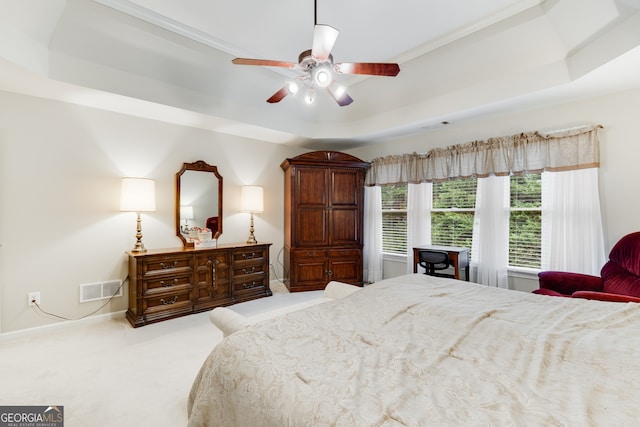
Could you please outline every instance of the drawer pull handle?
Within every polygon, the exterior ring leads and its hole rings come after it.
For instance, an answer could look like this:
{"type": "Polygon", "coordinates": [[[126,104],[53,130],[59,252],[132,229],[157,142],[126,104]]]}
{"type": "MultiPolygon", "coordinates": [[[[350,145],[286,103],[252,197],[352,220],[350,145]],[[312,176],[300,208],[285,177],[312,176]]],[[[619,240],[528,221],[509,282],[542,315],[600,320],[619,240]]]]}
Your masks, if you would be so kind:
{"type": "Polygon", "coordinates": [[[164,269],[176,268],[178,265],[178,261],[175,261],[171,264],[160,263],[161,268],[164,269]]]}
{"type": "Polygon", "coordinates": [[[178,284],[178,279],[174,279],[173,282],[166,282],[162,281],[160,282],[161,286],[166,287],[170,287],[174,286],[178,284]]]}
{"type": "Polygon", "coordinates": [[[256,253],[254,252],[253,252],[249,254],[245,253],[242,254],[245,260],[246,259],[252,259],[256,257],[256,253]]]}
{"type": "Polygon", "coordinates": [[[216,267],[219,263],[219,259],[213,259],[212,257],[208,257],[207,260],[206,264],[207,268],[210,268],[211,276],[211,280],[210,282],[212,289],[216,289],[216,267]]]}
{"type": "Polygon", "coordinates": [[[175,296],[173,299],[169,300],[160,299],[161,303],[164,305],[171,305],[177,302],[178,298],[178,296],[175,296]]]}
{"type": "Polygon", "coordinates": [[[215,267],[217,263],[218,265],[218,260],[216,260],[215,263],[211,262],[212,281],[211,280],[212,289],[216,289],[216,269],[215,267]]]}
{"type": "Polygon", "coordinates": [[[258,283],[255,281],[254,280],[251,284],[247,283],[243,284],[243,287],[246,289],[250,289],[255,287],[258,283]]]}
{"type": "Polygon", "coordinates": [[[251,274],[255,272],[256,268],[255,266],[254,266],[249,269],[250,268],[243,268],[242,270],[244,274],[251,274]]]}

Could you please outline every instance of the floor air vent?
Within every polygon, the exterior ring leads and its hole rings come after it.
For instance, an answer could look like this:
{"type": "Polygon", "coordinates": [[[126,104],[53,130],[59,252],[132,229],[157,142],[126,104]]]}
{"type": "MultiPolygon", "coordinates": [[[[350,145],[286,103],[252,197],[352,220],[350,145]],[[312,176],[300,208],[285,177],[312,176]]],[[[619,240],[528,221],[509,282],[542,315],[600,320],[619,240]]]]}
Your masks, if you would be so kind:
{"type": "Polygon", "coordinates": [[[98,300],[111,298],[113,296],[118,297],[123,295],[123,291],[120,285],[121,283],[118,279],[113,281],[99,282],[80,285],[80,301],[81,303],[98,300]]]}

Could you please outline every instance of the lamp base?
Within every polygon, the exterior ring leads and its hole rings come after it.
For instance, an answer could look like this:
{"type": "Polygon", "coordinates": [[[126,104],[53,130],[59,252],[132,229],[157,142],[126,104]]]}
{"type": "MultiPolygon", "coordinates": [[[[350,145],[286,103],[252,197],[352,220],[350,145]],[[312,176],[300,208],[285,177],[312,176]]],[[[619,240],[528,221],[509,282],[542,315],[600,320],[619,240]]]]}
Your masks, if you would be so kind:
{"type": "Polygon", "coordinates": [[[147,252],[147,249],[143,246],[141,242],[138,242],[130,252],[135,253],[143,253],[147,252]],[[140,246],[138,246],[138,243],[140,243],[140,246]]]}
{"type": "Polygon", "coordinates": [[[250,233],[248,239],[246,243],[249,244],[256,244],[258,243],[255,237],[254,232],[254,221],[253,214],[251,211],[250,216],[250,233]]]}
{"type": "Polygon", "coordinates": [[[137,240],[135,244],[133,249],[130,251],[133,253],[142,253],[147,252],[147,251],[142,242],[142,232],[140,212],[137,213],[136,232],[136,238],[137,240]]]}

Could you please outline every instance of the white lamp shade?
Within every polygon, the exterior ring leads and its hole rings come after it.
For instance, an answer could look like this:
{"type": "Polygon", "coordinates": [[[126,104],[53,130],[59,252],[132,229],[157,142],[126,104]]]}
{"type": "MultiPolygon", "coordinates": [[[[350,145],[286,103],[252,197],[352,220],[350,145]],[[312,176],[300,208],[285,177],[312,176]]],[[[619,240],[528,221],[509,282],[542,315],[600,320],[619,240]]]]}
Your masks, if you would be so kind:
{"type": "Polygon", "coordinates": [[[138,178],[122,178],[121,185],[121,197],[120,210],[123,211],[144,212],[156,210],[155,203],[155,181],[150,179],[138,178]]]}
{"type": "Polygon", "coordinates": [[[263,188],[259,186],[241,186],[241,211],[245,212],[249,212],[258,213],[263,212],[263,188]]]}
{"type": "Polygon", "coordinates": [[[194,219],[194,215],[193,206],[181,206],[180,209],[180,218],[183,219],[194,219]]]}

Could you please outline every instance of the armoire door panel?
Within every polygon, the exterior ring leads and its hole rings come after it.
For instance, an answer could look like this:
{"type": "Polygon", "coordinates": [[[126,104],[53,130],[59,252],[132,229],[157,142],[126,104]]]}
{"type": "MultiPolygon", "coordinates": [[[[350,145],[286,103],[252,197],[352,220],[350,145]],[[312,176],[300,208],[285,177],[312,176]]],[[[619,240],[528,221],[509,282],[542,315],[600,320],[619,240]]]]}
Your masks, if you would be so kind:
{"type": "Polygon", "coordinates": [[[339,170],[331,169],[331,179],[332,185],[329,187],[331,191],[331,198],[330,203],[334,208],[338,206],[347,206],[358,207],[360,196],[362,189],[361,172],[356,170],[339,170]]]}
{"type": "Polygon", "coordinates": [[[360,249],[349,249],[345,250],[329,250],[329,269],[332,280],[361,285],[362,281],[362,254],[360,249]]]}
{"type": "Polygon", "coordinates": [[[296,238],[295,243],[298,246],[307,246],[311,245],[315,246],[320,245],[325,245],[328,243],[327,232],[327,218],[325,209],[300,209],[297,213],[295,227],[295,234],[296,238]]]}
{"type": "Polygon", "coordinates": [[[326,179],[326,170],[314,168],[308,169],[300,169],[296,171],[296,180],[297,182],[295,203],[300,207],[312,207],[310,206],[326,207],[328,203],[326,191],[327,182],[326,179]]]}
{"type": "Polygon", "coordinates": [[[296,258],[294,265],[295,271],[292,277],[295,277],[296,285],[308,287],[316,287],[321,286],[327,283],[327,270],[326,257],[312,258],[300,257],[302,258],[296,258]]]}
{"type": "Polygon", "coordinates": [[[360,284],[361,280],[359,278],[358,271],[362,269],[362,265],[357,263],[354,259],[350,260],[345,260],[336,262],[332,262],[330,270],[332,273],[330,279],[333,280],[353,284],[360,284]]]}
{"type": "Polygon", "coordinates": [[[356,245],[360,244],[361,237],[359,234],[359,221],[360,215],[358,210],[354,209],[331,209],[331,219],[330,221],[331,227],[329,235],[330,237],[330,243],[336,245],[356,245]]]}

